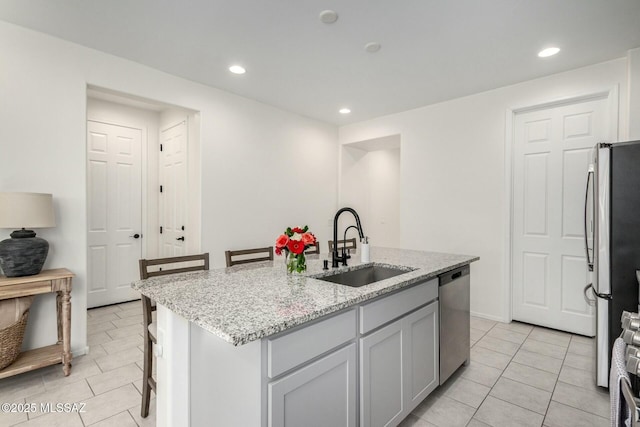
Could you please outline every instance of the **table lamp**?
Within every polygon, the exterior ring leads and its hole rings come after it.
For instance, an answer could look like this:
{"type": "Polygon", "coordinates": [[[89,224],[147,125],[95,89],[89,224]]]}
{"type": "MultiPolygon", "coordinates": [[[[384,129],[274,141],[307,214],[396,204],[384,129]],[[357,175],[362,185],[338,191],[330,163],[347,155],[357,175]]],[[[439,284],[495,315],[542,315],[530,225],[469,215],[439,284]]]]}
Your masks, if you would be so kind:
{"type": "Polygon", "coordinates": [[[6,277],[18,277],[38,274],[42,269],[48,253],[49,245],[47,241],[36,236],[32,228],[47,228],[55,226],[55,221],[51,194],[11,192],[0,192],[0,228],[17,229],[10,234],[11,238],[0,242],[0,268],[6,277]]]}

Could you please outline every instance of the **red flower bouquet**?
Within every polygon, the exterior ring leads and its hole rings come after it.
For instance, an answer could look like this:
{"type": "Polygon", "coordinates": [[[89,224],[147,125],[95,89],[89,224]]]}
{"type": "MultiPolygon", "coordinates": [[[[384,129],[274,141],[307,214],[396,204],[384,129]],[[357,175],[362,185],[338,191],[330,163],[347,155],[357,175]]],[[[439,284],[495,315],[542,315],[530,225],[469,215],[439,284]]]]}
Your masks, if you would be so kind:
{"type": "Polygon", "coordinates": [[[306,270],[306,261],[304,253],[305,250],[316,243],[316,239],[314,235],[308,231],[309,226],[302,227],[287,228],[283,234],[276,239],[275,248],[276,255],[280,255],[284,252],[287,262],[287,270],[289,273],[296,272],[300,273],[306,270]]]}

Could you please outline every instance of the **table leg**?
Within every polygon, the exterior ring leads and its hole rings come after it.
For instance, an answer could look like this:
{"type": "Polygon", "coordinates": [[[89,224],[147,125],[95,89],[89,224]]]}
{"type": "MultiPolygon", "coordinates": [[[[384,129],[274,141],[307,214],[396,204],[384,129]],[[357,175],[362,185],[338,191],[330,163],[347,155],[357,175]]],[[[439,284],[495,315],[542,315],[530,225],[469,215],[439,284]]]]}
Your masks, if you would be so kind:
{"type": "Polygon", "coordinates": [[[56,300],[57,322],[57,333],[58,339],[57,343],[59,344],[62,343],[63,339],[62,316],[62,307],[61,309],[62,301],[62,292],[58,291],[56,296],[56,300]]]}
{"type": "Polygon", "coordinates": [[[62,333],[63,355],[62,361],[63,365],[63,371],[66,377],[70,374],[72,357],[70,349],[71,325],[71,301],[70,303],[71,296],[69,287],[61,291],[62,295],[61,301],[62,317],[62,333]]]}

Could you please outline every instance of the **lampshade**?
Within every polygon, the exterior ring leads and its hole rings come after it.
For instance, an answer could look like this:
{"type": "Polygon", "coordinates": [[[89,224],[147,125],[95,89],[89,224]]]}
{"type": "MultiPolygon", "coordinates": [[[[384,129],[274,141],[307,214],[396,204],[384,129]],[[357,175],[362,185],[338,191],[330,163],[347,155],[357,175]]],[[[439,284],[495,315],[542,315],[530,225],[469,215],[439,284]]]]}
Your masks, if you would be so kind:
{"type": "Polygon", "coordinates": [[[12,229],[27,228],[25,229],[55,227],[55,222],[52,198],[52,194],[40,193],[10,192],[0,192],[0,228],[8,228],[12,229]]]}

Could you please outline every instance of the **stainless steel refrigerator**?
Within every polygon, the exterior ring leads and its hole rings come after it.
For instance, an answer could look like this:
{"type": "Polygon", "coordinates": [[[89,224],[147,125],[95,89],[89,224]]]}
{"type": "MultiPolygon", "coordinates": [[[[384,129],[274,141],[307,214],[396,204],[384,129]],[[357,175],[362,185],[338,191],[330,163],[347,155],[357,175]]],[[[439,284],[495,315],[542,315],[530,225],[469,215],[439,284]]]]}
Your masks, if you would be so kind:
{"type": "Polygon", "coordinates": [[[595,295],[596,313],[596,382],[598,386],[608,387],[610,360],[613,343],[622,331],[620,320],[623,310],[637,312],[639,307],[639,296],[636,270],[640,270],[640,141],[610,144],[600,143],[594,148],[592,164],[589,168],[585,201],[585,243],[588,266],[592,283],[585,288],[585,294],[595,295]]]}

